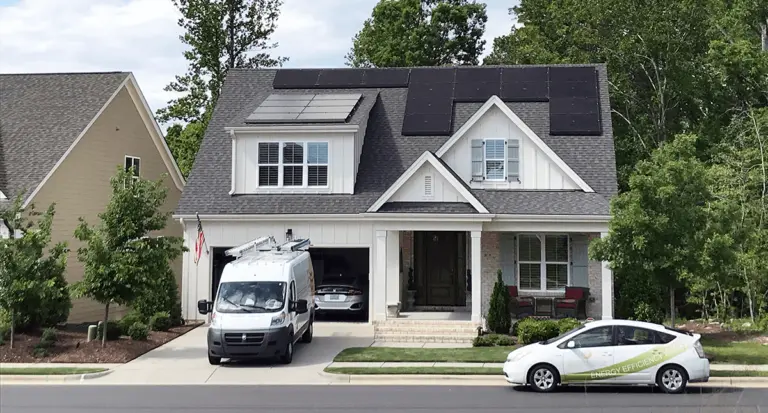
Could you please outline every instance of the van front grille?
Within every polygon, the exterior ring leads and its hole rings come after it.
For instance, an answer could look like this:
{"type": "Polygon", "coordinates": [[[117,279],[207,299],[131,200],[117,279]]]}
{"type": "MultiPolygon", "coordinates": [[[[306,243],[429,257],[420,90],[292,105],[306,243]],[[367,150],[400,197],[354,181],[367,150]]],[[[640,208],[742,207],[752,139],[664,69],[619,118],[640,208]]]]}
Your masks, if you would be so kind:
{"type": "Polygon", "coordinates": [[[265,333],[224,333],[224,340],[227,345],[235,346],[240,345],[259,345],[264,341],[265,333]]]}

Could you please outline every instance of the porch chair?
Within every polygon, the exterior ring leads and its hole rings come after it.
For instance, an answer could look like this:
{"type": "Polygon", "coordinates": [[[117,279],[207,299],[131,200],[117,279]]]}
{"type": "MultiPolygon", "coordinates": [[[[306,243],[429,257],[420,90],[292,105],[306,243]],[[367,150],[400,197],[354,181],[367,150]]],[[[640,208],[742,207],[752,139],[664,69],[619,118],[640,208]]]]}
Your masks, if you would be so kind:
{"type": "Polygon", "coordinates": [[[555,314],[556,318],[565,318],[569,317],[578,318],[581,316],[586,319],[586,304],[589,293],[589,288],[583,287],[565,287],[565,293],[564,297],[555,299],[555,314]]]}
{"type": "Polygon", "coordinates": [[[512,308],[510,310],[517,320],[525,317],[534,315],[535,310],[534,301],[534,297],[530,296],[518,296],[518,286],[508,286],[509,295],[511,299],[510,302],[512,308]]]}

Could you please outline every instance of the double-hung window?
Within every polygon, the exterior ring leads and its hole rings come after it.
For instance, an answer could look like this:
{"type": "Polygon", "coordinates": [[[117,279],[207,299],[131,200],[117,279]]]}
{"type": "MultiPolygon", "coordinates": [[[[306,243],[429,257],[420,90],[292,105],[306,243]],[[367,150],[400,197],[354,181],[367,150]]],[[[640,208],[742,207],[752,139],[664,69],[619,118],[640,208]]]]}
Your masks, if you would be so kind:
{"type": "Polygon", "coordinates": [[[258,187],[326,187],[328,183],[328,142],[309,142],[288,141],[284,142],[258,142],[258,187]]]}
{"type": "Polygon", "coordinates": [[[505,171],[505,141],[502,139],[487,139],[485,142],[485,146],[484,150],[485,154],[485,179],[490,180],[503,180],[506,178],[505,171]]]}
{"type": "Polygon", "coordinates": [[[520,290],[539,291],[561,291],[568,285],[569,277],[569,248],[567,235],[544,234],[520,234],[518,238],[518,263],[519,285],[520,290]]]}
{"type": "MultiPolygon", "coordinates": [[[[140,178],[140,166],[141,166],[139,157],[126,155],[124,162],[124,168],[125,172],[129,172],[133,167],[131,178],[132,182],[137,182],[140,178]]],[[[124,186],[127,186],[128,182],[124,182],[124,186]]]]}

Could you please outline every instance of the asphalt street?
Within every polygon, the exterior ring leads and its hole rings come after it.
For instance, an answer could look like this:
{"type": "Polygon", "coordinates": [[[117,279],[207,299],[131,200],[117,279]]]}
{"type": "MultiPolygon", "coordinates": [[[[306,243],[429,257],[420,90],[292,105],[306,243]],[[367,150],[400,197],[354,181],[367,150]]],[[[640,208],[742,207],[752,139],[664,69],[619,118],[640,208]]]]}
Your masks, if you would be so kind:
{"type": "Polygon", "coordinates": [[[61,385],[25,386],[9,385],[0,387],[0,413],[27,413],[50,412],[66,413],[115,412],[134,412],[149,413],[162,412],[209,413],[269,412],[292,413],[322,412],[347,413],[367,412],[386,413],[392,412],[447,413],[534,412],[538,413],[651,412],[665,413],[710,412],[768,412],[768,389],[710,388],[691,388],[687,394],[677,395],[662,394],[649,388],[593,388],[586,391],[582,388],[568,388],[553,394],[539,394],[502,386],[488,387],[466,386],[252,386],[120,386],[61,385]]]}

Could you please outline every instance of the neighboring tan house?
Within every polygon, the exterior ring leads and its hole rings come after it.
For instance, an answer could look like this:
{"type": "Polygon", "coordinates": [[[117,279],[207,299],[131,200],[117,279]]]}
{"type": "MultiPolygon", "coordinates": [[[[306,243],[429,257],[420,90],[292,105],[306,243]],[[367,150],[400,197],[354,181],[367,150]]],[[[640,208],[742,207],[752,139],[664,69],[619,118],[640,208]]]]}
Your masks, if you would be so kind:
{"type": "MultiPolygon", "coordinates": [[[[204,319],[195,310],[198,299],[213,299],[226,258],[222,251],[262,236],[274,236],[277,240],[310,238],[315,275],[321,283],[327,270],[359,277],[369,305],[360,311],[374,324],[377,340],[469,341],[486,318],[497,271],[501,269],[504,283],[517,293],[536,315],[556,316],[571,303],[563,297],[590,289],[587,299],[575,298],[591,318],[613,317],[613,274],[607,263],[590,260],[587,253],[590,240],[608,233],[609,199],[618,192],[606,65],[582,65],[362,69],[238,69],[229,72],[175,215],[184,225],[187,246],[194,252],[198,213],[206,239],[205,251],[196,263],[193,252],[185,253],[182,298],[184,318],[204,319]]],[[[321,308],[346,306],[344,296],[322,296],[321,308]]]]}
{"type": "MultiPolygon", "coordinates": [[[[0,74],[0,199],[0,203],[9,203],[19,194],[24,194],[24,206],[34,203],[36,210],[44,210],[52,203],[56,202],[56,213],[52,230],[52,242],[66,241],[70,248],[66,277],[69,284],[83,278],[83,265],[78,261],[76,251],[80,243],[73,236],[80,216],[93,225],[99,225],[98,214],[104,210],[111,196],[110,180],[118,166],[134,165],[142,178],[155,180],[166,174],[165,182],[169,190],[165,210],[174,210],[184,185],[184,180],[170,152],[162,134],[132,74],[128,72],[106,72],[99,73],[0,74]]],[[[74,300],[69,322],[95,321],[103,317],[103,306],[90,300],[74,300]]],[[[180,236],[183,231],[176,221],[170,219],[162,235],[180,236]]],[[[180,283],[181,260],[173,264],[180,283]]]]}

